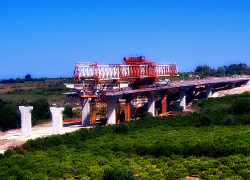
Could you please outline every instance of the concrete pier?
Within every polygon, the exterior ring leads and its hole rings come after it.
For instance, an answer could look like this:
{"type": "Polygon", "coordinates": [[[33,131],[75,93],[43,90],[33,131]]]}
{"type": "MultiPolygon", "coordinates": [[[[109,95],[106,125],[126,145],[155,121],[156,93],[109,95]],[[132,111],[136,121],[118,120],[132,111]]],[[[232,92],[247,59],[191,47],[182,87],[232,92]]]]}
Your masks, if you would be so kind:
{"type": "Polygon", "coordinates": [[[206,98],[211,98],[212,96],[212,85],[206,85],[206,98]]]}
{"type": "Polygon", "coordinates": [[[180,106],[182,106],[184,111],[186,110],[186,90],[184,87],[183,89],[179,89],[180,99],[180,106]]]}
{"type": "Polygon", "coordinates": [[[106,101],[107,105],[107,123],[110,124],[116,124],[116,113],[115,108],[117,100],[118,99],[109,99],[106,101]]]}
{"type": "Polygon", "coordinates": [[[87,126],[90,125],[90,107],[89,98],[81,98],[82,108],[82,124],[83,126],[87,126]]]}
{"type": "Polygon", "coordinates": [[[152,113],[153,116],[155,116],[155,97],[156,93],[152,92],[154,93],[149,93],[148,98],[148,112],[152,113]]]}
{"type": "Polygon", "coordinates": [[[31,135],[31,125],[32,127],[31,120],[31,113],[33,109],[33,107],[31,106],[26,107],[24,106],[19,106],[19,109],[21,113],[21,132],[22,130],[21,136],[28,137],[31,135]]]}
{"type": "Polygon", "coordinates": [[[62,134],[63,122],[63,116],[62,118],[64,109],[63,107],[59,108],[51,107],[50,109],[52,116],[52,134],[62,134]]]}

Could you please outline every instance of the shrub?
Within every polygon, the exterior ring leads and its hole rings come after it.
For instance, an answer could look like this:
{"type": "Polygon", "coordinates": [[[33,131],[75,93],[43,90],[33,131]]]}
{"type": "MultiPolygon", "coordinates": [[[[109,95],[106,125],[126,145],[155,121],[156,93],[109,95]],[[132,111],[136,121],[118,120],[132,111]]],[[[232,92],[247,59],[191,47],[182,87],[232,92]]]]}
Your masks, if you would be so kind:
{"type": "Polygon", "coordinates": [[[141,114],[141,118],[148,118],[153,117],[153,114],[150,112],[146,111],[141,114]]]}
{"type": "Polygon", "coordinates": [[[15,153],[11,150],[9,149],[5,151],[4,154],[5,157],[9,157],[13,155],[15,153]]]}
{"type": "Polygon", "coordinates": [[[126,168],[118,169],[109,169],[111,168],[104,170],[104,174],[102,178],[100,179],[103,180],[135,180],[135,176],[134,178],[133,173],[131,170],[124,169],[126,168]]]}
{"type": "Polygon", "coordinates": [[[68,106],[66,106],[63,113],[66,117],[67,118],[71,118],[75,115],[74,114],[72,110],[72,107],[68,106]]]}
{"type": "Polygon", "coordinates": [[[49,119],[50,117],[50,111],[48,102],[45,100],[39,99],[41,100],[38,100],[34,101],[28,104],[31,106],[33,106],[32,115],[32,120],[35,119],[35,120],[44,119],[49,119]]]}
{"type": "Polygon", "coordinates": [[[200,126],[210,126],[212,123],[212,118],[208,115],[204,113],[203,113],[200,119],[199,118],[200,126]]]}
{"type": "Polygon", "coordinates": [[[234,124],[234,117],[232,115],[228,115],[224,118],[223,123],[224,125],[229,126],[234,124]]]}
{"type": "Polygon", "coordinates": [[[245,124],[250,124],[250,113],[249,113],[247,114],[246,115],[245,124]]]}
{"type": "Polygon", "coordinates": [[[250,111],[250,98],[248,97],[238,97],[234,102],[232,106],[231,107],[231,111],[236,114],[240,114],[247,113],[250,111]]]}
{"type": "Polygon", "coordinates": [[[47,178],[48,177],[44,174],[40,173],[36,174],[35,173],[33,180],[46,180],[47,178]]]}
{"type": "Polygon", "coordinates": [[[183,111],[183,107],[179,105],[181,104],[177,102],[172,103],[169,107],[169,110],[175,112],[179,112],[183,111]]]}
{"type": "Polygon", "coordinates": [[[242,176],[243,179],[250,179],[250,170],[248,169],[243,169],[239,171],[239,175],[242,176]]]}
{"type": "Polygon", "coordinates": [[[5,102],[1,100],[0,101],[0,130],[4,131],[7,130],[15,128],[19,128],[20,126],[20,113],[18,109],[15,105],[5,102]]]}
{"type": "Polygon", "coordinates": [[[119,134],[128,134],[129,132],[129,128],[128,124],[124,123],[120,123],[120,124],[115,125],[113,131],[114,133],[119,134]]]}
{"type": "Polygon", "coordinates": [[[4,155],[0,153],[0,160],[5,158],[5,156],[4,155]]]}

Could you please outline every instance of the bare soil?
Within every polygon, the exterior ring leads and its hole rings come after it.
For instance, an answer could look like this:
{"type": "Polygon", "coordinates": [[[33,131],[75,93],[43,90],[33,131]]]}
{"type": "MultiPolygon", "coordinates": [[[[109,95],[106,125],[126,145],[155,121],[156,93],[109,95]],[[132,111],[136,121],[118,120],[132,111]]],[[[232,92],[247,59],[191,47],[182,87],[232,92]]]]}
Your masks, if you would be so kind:
{"type": "MultiPolygon", "coordinates": [[[[4,132],[0,132],[0,153],[4,153],[5,150],[16,148],[14,147],[19,147],[27,141],[27,140],[42,137],[52,136],[52,126],[51,122],[47,122],[47,123],[42,124],[32,127],[31,132],[31,136],[27,137],[23,137],[21,134],[21,129],[14,129],[4,132]]],[[[75,120],[66,120],[63,124],[63,134],[66,133],[75,131],[82,128],[86,128],[81,125],[81,120],[77,119],[78,120],[73,119],[75,120]]]]}

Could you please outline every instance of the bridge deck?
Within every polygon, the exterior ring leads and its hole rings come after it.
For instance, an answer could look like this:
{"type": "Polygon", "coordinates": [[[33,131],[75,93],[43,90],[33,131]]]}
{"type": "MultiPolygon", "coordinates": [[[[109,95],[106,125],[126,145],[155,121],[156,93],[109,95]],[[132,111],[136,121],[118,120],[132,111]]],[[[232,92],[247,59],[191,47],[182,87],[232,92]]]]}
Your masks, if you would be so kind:
{"type": "Polygon", "coordinates": [[[116,96],[120,96],[137,93],[155,91],[160,91],[165,89],[182,88],[187,88],[192,86],[207,85],[213,85],[222,83],[226,83],[230,84],[231,83],[235,83],[245,81],[249,81],[250,79],[250,77],[239,77],[233,78],[229,77],[231,78],[216,78],[210,79],[192,80],[186,80],[182,82],[174,82],[169,85],[165,86],[155,87],[146,87],[138,89],[133,90],[131,89],[124,89],[119,91],[115,91],[107,92],[106,95],[108,97],[116,96]]]}

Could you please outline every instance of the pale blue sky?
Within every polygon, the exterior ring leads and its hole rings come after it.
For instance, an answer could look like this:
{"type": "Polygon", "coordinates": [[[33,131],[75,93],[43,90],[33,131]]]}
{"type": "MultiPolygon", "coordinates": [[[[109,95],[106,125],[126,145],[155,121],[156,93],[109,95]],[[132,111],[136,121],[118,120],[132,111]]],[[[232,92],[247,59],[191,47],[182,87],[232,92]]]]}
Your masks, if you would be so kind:
{"type": "Polygon", "coordinates": [[[246,63],[250,66],[250,0],[244,0],[120,0],[45,0],[0,0],[0,79],[23,77],[27,74],[31,74],[33,78],[46,77],[72,77],[75,62],[96,62],[100,64],[120,64],[124,56],[131,56],[142,55],[156,63],[167,63],[176,62],[180,72],[192,71],[199,65],[208,65],[213,68],[234,63],[246,63]]]}

